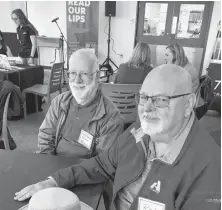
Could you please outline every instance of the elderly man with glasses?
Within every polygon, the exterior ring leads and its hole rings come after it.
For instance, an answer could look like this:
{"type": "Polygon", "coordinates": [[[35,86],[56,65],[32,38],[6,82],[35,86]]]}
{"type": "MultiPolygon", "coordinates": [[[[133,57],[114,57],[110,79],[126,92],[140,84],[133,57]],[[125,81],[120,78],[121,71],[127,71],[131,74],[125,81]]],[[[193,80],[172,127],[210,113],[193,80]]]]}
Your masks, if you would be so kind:
{"type": "Polygon", "coordinates": [[[89,158],[109,148],[123,131],[123,120],[118,110],[114,104],[102,94],[99,85],[99,66],[97,57],[93,53],[86,49],[81,49],[74,52],[70,58],[69,63],[70,68],[68,74],[70,91],[61,94],[54,99],[39,130],[38,141],[38,145],[40,152],[69,157],[84,158],[89,158]]]}
{"type": "Polygon", "coordinates": [[[125,131],[108,151],[102,153],[95,157],[85,161],[79,165],[72,166],[54,173],[46,180],[27,187],[16,194],[15,200],[24,200],[40,189],[58,186],[68,188],[79,184],[98,183],[105,181],[108,179],[113,182],[113,196],[111,205],[111,209],[122,210],[211,210],[220,209],[220,150],[210,135],[200,127],[193,111],[196,97],[192,90],[192,82],[189,73],[177,65],[165,64],[154,69],[148,74],[136,99],[138,103],[138,111],[140,121],[133,124],[125,131]]]}

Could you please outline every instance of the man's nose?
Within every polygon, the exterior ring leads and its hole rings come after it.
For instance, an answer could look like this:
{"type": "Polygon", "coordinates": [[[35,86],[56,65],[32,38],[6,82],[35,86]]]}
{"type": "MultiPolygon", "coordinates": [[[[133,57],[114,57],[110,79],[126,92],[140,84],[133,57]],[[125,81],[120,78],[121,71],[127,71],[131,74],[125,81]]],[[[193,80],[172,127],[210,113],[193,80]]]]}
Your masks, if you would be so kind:
{"type": "Polygon", "coordinates": [[[151,98],[150,97],[144,105],[144,111],[151,112],[149,111],[154,111],[155,110],[155,106],[154,106],[151,98]]]}
{"type": "Polygon", "coordinates": [[[77,74],[75,79],[75,83],[78,83],[76,84],[81,83],[82,83],[82,79],[80,74],[77,74]]]}

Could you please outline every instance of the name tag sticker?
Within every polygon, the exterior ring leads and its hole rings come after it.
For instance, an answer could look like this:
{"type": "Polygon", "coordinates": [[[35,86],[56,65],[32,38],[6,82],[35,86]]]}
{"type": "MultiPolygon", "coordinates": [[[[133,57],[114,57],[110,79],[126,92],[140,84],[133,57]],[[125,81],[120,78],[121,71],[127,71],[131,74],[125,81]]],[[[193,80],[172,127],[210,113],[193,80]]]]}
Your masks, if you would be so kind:
{"type": "Polygon", "coordinates": [[[145,198],[139,197],[138,206],[138,210],[165,210],[165,204],[158,202],[150,200],[145,198]]]}
{"type": "Polygon", "coordinates": [[[78,142],[90,150],[92,145],[93,140],[93,136],[87,132],[83,130],[81,130],[78,142]]]}

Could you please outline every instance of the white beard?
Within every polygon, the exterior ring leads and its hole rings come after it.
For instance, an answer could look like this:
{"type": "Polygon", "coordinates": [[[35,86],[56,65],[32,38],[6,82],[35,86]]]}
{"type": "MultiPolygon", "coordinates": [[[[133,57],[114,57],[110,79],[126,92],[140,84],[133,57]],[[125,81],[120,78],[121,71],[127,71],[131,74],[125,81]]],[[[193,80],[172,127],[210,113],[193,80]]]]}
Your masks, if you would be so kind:
{"type": "Polygon", "coordinates": [[[85,104],[88,102],[97,90],[98,84],[92,83],[88,85],[76,84],[70,84],[70,87],[72,94],[76,100],[78,104],[84,105],[85,104]]]}
{"type": "Polygon", "coordinates": [[[139,121],[141,122],[141,126],[143,130],[144,133],[150,136],[153,136],[162,134],[164,132],[162,120],[160,120],[156,123],[150,123],[146,121],[147,120],[143,118],[139,121]]]}

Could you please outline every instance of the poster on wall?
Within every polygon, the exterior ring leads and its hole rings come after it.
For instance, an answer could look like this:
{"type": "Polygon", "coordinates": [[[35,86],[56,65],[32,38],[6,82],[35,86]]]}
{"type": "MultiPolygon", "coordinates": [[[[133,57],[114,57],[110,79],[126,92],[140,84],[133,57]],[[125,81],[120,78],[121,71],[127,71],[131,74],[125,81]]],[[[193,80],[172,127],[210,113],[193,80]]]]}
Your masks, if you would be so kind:
{"type": "Polygon", "coordinates": [[[67,40],[69,44],[68,54],[67,52],[68,57],[68,59],[75,50],[82,48],[89,48],[93,51],[92,52],[98,55],[98,26],[99,6],[99,2],[95,1],[66,1],[67,21],[67,40]]]}

